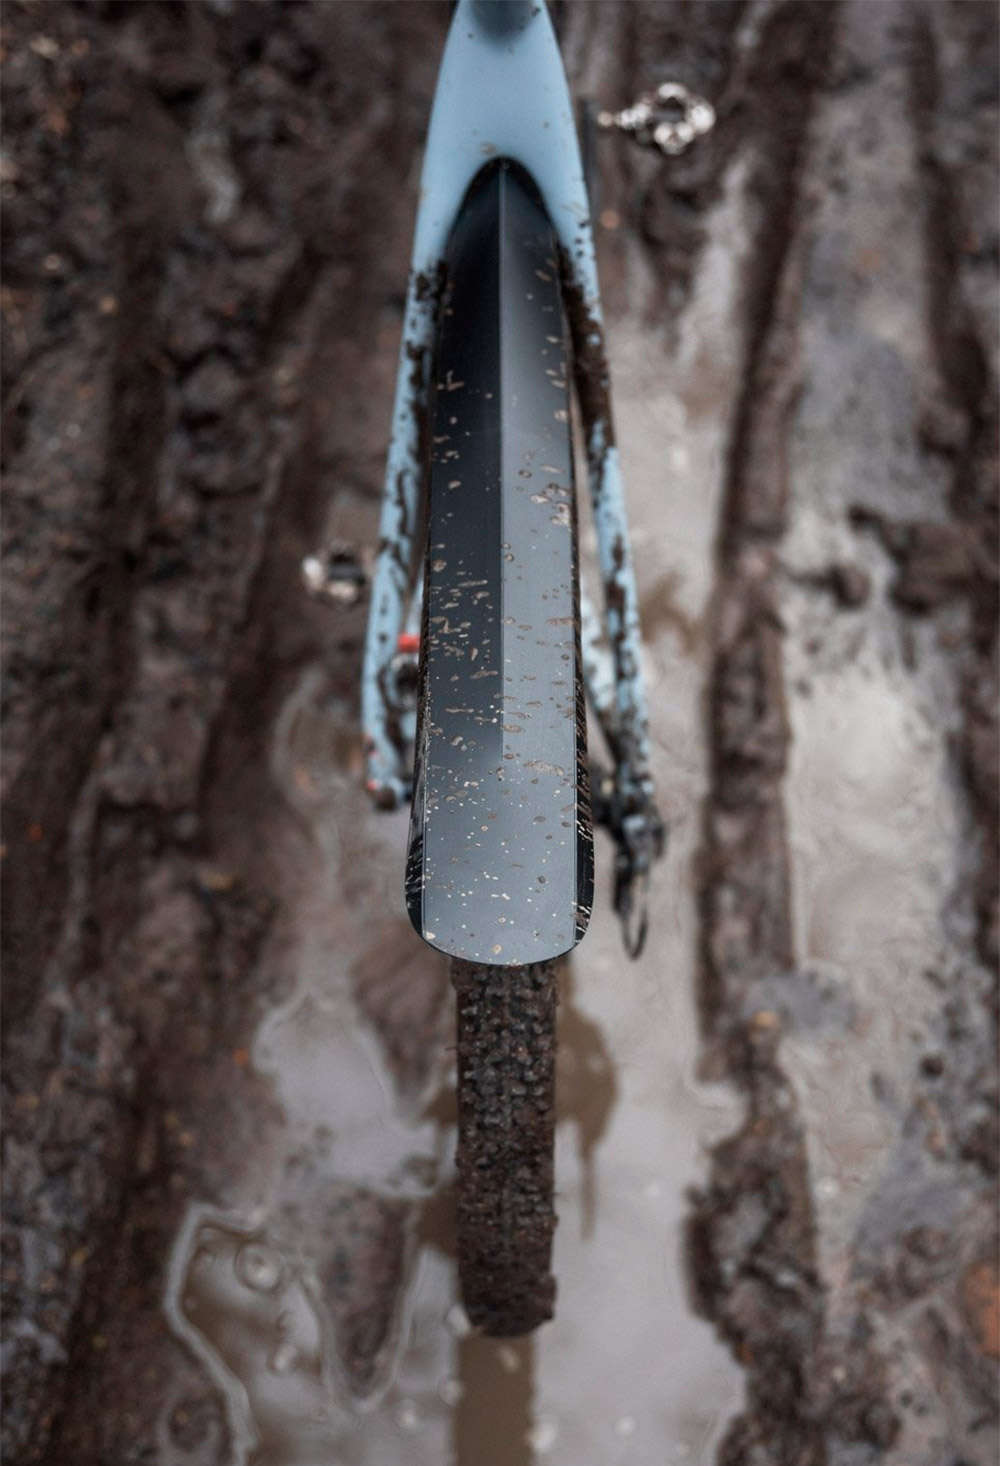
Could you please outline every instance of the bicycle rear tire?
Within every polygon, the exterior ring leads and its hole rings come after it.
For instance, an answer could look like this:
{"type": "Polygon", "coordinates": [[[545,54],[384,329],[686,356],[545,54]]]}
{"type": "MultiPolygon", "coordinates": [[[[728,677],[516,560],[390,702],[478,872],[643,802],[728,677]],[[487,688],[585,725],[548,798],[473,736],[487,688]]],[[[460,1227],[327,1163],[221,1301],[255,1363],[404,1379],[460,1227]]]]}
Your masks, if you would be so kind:
{"type": "Polygon", "coordinates": [[[556,1285],[551,1270],[552,1241],[556,1220],[553,1201],[557,984],[555,962],[509,967],[486,966],[453,959],[450,972],[457,999],[458,1074],[457,1229],[461,1294],[470,1322],[488,1336],[507,1337],[527,1334],[553,1316],[556,1285]]]}

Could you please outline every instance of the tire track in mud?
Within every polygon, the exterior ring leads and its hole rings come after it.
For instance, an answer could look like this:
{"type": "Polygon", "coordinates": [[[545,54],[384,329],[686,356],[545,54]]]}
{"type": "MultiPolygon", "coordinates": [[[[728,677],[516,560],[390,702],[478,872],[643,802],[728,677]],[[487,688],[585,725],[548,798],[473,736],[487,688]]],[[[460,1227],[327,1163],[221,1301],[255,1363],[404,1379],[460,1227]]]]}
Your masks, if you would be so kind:
{"type": "Polygon", "coordinates": [[[900,564],[895,596],[902,608],[921,613],[956,595],[969,600],[971,653],[962,674],[963,734],[961,764],[973,823],[978,826],[974,899],[981,960],[995,972],[1000,961],[998,858],[1000,843],[1000,793],[997,786],[998,626],[998,576],[995,556],[998,534],[997,310],[991,294],[992,272],[983,270],[995,221],[989,214],[990,187],[974,188],[958,179],[957,158],[995,175],[997,146],[988,108],[996,114],[997,15],[990,6],[976,5],[950,16],[931,6],[918,11],[912,50],[910,102],[926,193],[924,218],[929,286],[929,329],[944,390],[940,413],[925,420],[926,443],[952,461],[952,539],[924,556],[919,524],[904,536],[890,534],[887,547],[900,564]]]}
{"type": "Polygon", "coordinates": [[[43,140],[4,175],[18,208],[25,288],[15,303],[5,296],[5,327],[19,309],[28,355],[56,329],[62,358],[45,358],[53,391],[17,389],[22,441],[48,430],[79,376],[103,410],[87,415],[68,460],[97,493],[92,526],[80,486],[35,502],[53,448],[15,461],[24,482],[9,570],[38,585],[33,563],[54,526],[68,541],[51,552],[44,593],[53,606],[68,561],[69,591],[49,641],[22,642],[28,695],[35,677],[47,722],[29,706],[7,753],[54,769],[61,814],[26,776],[6,869],[23,877],[16,905],[31,925],[18,950],[35,985],[6,1029],[5,1310],[7,1324],[5,1458],[135,1461],[153,1449],[159,1425],[139,1400],[180,1391],[174,1445],[227,1457],[226,1428],[215,1399],[162,1329],[159,1280],[185,1196],[209,1190],[220,1136],[234,1147],[268,1120],[272,1102],[247,1067],[247,1045],[264,995],[255,984],[256,955],[274,916],[267,860],[283,815],[259,753],[289,669],[325,639],[326,623],[303,608],[297,567],[322,512],[331,419],[356,406],[363,362],[345,359],[377,329],[386,292],[376,262],[385,246],[385,211],[367,189],[368,152],[382,136],[386,171],[405,169],[429,80],[412,67],[408,86],[392,88],[379,68],[399,76],[402,36],[440,21],[426,6],[401,25],[384,11],[366,33],[366,17],[338,9],[112,6],[17,8],[5,37],[8,80],[16,76],[21,141],[43,140]],[[49,710],[45,660],[76,640],[99,717],[65,697],[49,710]],[[32,856],[59,843],[68,818],[69,891],[39,874],[32,856]],[[367,75],[326,77],[318,57],[339,44],[374,62],[367,75]],[[347,121],[357,129],[330,185],[331,141],[347,121]],[[35,910],[53,922],[53,959],[43,974],[35,910]],[[260,844],[253,859],[244,847],[248,825],[260,844]],[[90,166],[74,170],[81,135],[90,166]],[[86,630],[96,615],[101,655],[86,630]]]}
{"type": "Polygon", "coordinates": [[[694,1197],[688,1241],[697,1307],[715,1322],[747,1372],[747,1408],[730,1426],[717,1457],[724,1466],[793,1462],[821,1466],[828,1461],[824,1414],[835,1412],[842,1436],[876,1447],[889,1444],[895,1424],[882,1399],[880,1362],[858,1342],[848,1372],[838,1360],[845,1387],[830,1391],[836,1368],[824,1356],[824,1288],[819,1274],[814,1207],[804,1124],[781,1058],[781,1020],[765,987],[793,971],[792,876],[783,793],[790,744],[778,586],[789,496],[788,436],[791,411],[799,389],[798,336],[803,255],[801,239],[811,120],[838,26],[839,7],[787,5],[765,18],[748,84],[751,94],[776,99],[775,109],[754,127],[749,188],[761,211],[746,281],[748,309],[745,386],[735,409],[718,548],[718,585],[713,612],[714,655],[707,697],[712,782],[705,810],[702,894],[704,1073],[731,1079],[746,1096],[747,1112],[741,1131],[714,1147],[707,1186],[694,1197]]]}
{"type": "MultiPolygon", "coordinates": [[[[882,7],[878,13],[843,4],[820,51],[830,64],[818,97],[869,90],[852,130],[828,122],[827,160],[808,139],[785,221],[773,214],[757,256],[765,273],[769,233],[776,270],[759,284],[744,399],[737,415],[719,561],[715,664],[709,695],[714,784],[707,808],[704,897],[706,1068],[732,1077],[748,1097],[746,1125],[714,1151],[710,1184],[696,1201],[690,1230],[699,1303],[717,1323],[748,1371],[748,1402],[720,1450],[721,1463],[938,1460],[941,1448],[986,1462],[996,1420],[995,1386],[987,1383],[992,1334],[985,1318],[997,1299],[994,1229],[988,1219],[997,1141],[987,1138],[995,1097],[995,986],[976,965],[974,948],[995,968],[995,937],[995,770],[996,468],[989,346],[975,336],[968,296],[995,312],[995,271],[975,273],[975,246],[957,240],[991,238],[974,198],[961,198],[942,160],[983,158],[996,88],[995,68],[973,62],[974,51],[989,55],[989,19],[933,7],[882,7]],[[931,1034],[915,1077],[898,1036],[863,1060],[877,1101],[898,1066],[906,1100],[881,1100],[900,1128],[882,1143],[862,1211],[840,1255],[809,1162],[825,1141],[835,1150],[838,1125],[818,1112],[793,1014],[816,975],[796,970],[790,918],[805,854],[788,850],[789,667],[822,677],[851,637],[805,634],[788,594],[792,571],[780,546],[789,528],[787,458],[793,424],[834,481],[844,476],[815,427],[822,405],[799,427],[796,339],[808,312],[824,314],[838,298],[847,302],[840,372],[850,372],[851,329],[858,333],[858,365],[883,342],[871,421],[918,439],[912,456],[891,439],[900,468],[880,465],[870,499],[894,506],[889,512],[817,504],[808,512],[842,517],[827,546],[873,528],[898,569],[891,591],[906,665],[932,687],[945,699],[930,736],[948,738],[948,705],[965,706],[955,765],[968,790],[972,853],[935,848],[924,859],[951,872],[952,894],[913,868],[909,884],[941,902],[913,952],[947,996],[939,1016],[925,1000],[899,1011],[931,1034]],[[864,158],[916,155],[923,246],[898,240],[898,269],[914,283],[879,302],[898,317],[863,314],[860,275],[850,280],[848,249],[878,278],[874,219],[898,206],[870,160],[839,191],[860,195],[833,226],[811,223],[803,187],[827,209],[823,185],[853,148],[864,158]],[[951,461],[951,520],[899,521],[894,504],[932,501],[943,458],[951,461]],[[893,403],[891,342],[925,398],[918,422],[893,403]],[[927,318],[909,327],[898,321],[927,279],[927,318]],[[938,646],[906,623],[938,615],[938,646]],[[908,85],[912,101],[899,126],[890,114],[908,85]],[[935,70],[950,65],[952,97],[943,99],[935,70]],[[968,609],[967,641],[955,640],[963,603],[968,609]]],[[[847,607],[868,599],[867,576],[852,585],[829,570],[808,572],[847,607]]],[[[837,414],[836,357],[815,392],[837,414]]],[[[824,1077],[840,1078],[850,1106],[851,1063],[831,1057],[824,1077]]],[[[843,426],[851,445],[864,442],[864,408],[843,426]]],[[[801,497],[822,492],[823,466],[807,478],[801,497]]],[[[847,1019],[861,1050],[867,1014],[847,1019]]],[[[919,712],[921,692],[904,690],[899,700],[919,712]]],[[[797,712],[796,737],[819,731],[797,712]]],[[[812,328],[810,371],[824,341],[812,328]]],[[[797,559],[811,532],[797,527],[797,559]]]]}

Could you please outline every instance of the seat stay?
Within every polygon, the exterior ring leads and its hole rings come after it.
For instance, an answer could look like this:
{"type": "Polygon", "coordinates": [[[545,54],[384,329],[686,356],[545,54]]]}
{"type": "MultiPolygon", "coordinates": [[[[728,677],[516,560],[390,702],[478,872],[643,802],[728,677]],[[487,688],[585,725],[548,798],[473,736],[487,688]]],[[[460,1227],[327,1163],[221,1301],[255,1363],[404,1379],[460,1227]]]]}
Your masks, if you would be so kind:
{"type": "Polygon", "coordinates": [[[520,164],[534,181],[555,234],[564,294],[567,304],[604,592],[606,626],[614,663],[620,759],[618,777],[627,804],[651,795],[646,709],[640,674],[638,607],[617,449],[614,440],[593,236],[571,102],[560,55],[546,7],[531,0],[458,0],[438,79],[421,180],[421,197],[407,295],[381,523],[362,678],[362,720],[365,732],[367,788],[380,803],[391,806],[407,796],[410,786],[385,702],[386,676],[412,591],[413,552],[426,476],[425,440],[433,346],[439,322],[445,248],[463,198],[488,157],[502,157],[520,164]]]}

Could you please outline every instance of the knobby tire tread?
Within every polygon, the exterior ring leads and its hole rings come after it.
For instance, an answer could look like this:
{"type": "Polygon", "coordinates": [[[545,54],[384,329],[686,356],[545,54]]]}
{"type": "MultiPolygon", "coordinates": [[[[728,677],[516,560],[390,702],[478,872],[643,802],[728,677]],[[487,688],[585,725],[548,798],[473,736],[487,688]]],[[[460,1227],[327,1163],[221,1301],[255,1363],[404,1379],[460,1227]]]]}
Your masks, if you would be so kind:
{"type": "Polygon", "coordinates": [[[457,999],[458,1098],[457,1225],[460,1282],[464,1306],[472,1324],[493,1337],[524,1335],[553,1316],[556,1283],[550,1269],[555,1218],[553,1201],[557,982],[555,962],[507,968],[452,961],[451,976],[457,999]]]}

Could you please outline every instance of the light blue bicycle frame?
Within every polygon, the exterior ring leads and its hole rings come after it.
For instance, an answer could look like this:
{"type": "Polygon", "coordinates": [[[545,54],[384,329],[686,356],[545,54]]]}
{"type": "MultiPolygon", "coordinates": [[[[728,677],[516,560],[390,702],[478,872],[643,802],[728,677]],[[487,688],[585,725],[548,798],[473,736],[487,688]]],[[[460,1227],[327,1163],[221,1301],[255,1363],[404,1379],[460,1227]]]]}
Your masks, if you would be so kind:
{"type": "Polygon", "coordinates": [[[558,48],[546,6],[529,0],[458,0],[440,70],[426,148],[406,306],[362,678],[362,719],[365,738],[366,787],[380,807],[392,808],[410,796],[411,777],[401,745],[393,666],[404,626],[414,625],[414,544],[428,469],[423,459],[422,428],[427,413],[446,244],[466,191],[490,159],[507,159],[521,165],[536,183],[560,247],[564,299],[567,305],[604,595],[604,620],[614,675],[601,674],[584,609],[587,688],[614,751],[619,849],[629,847],[630,875],[645,873],[663,835],[653,807],[646,711],[640,669],[638,608],[619,462],[609,407],[608,376],[590,211],[570,97],[558,48]]]}

